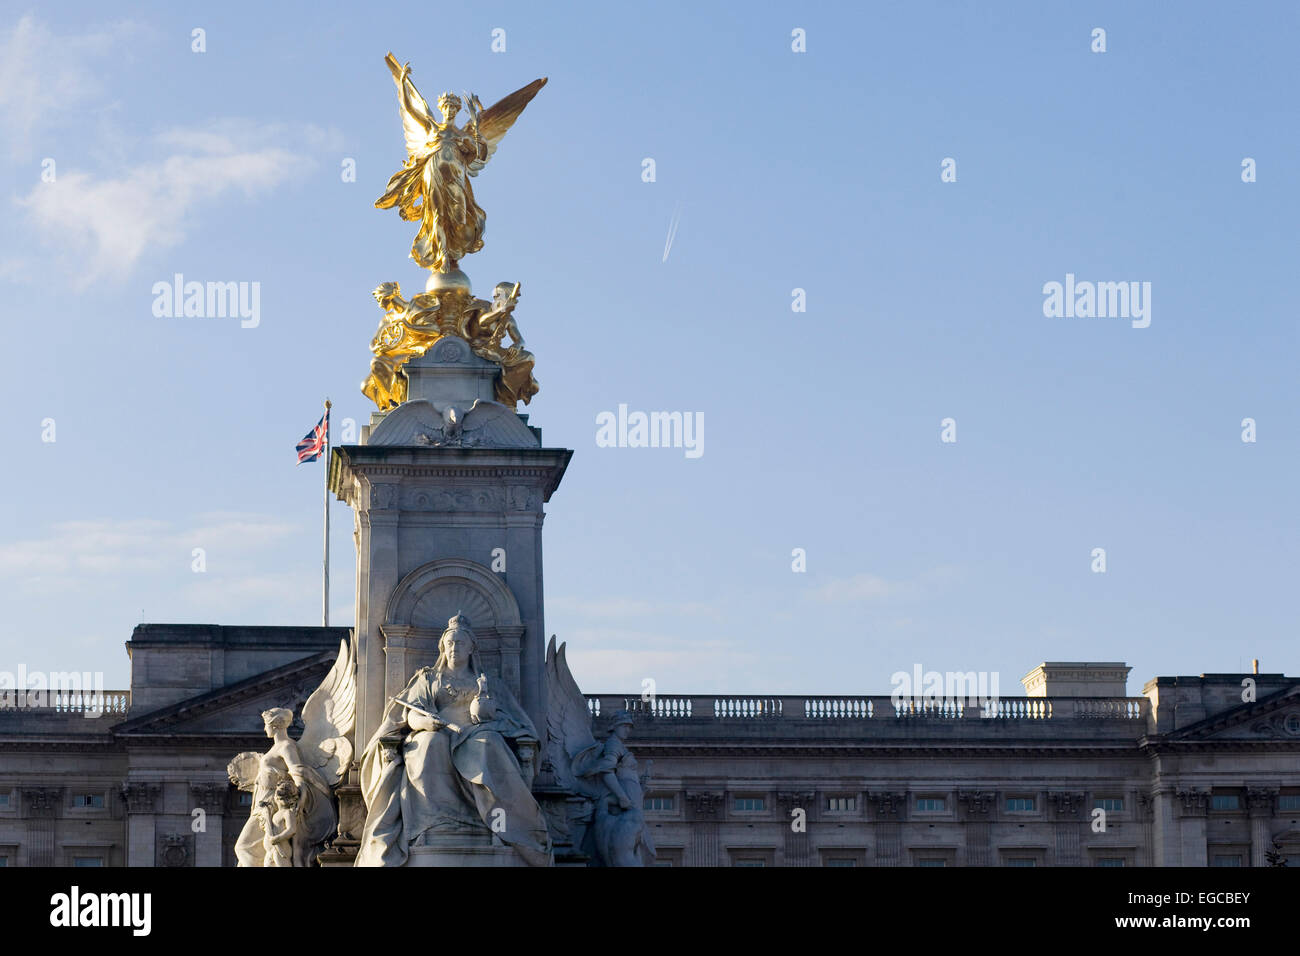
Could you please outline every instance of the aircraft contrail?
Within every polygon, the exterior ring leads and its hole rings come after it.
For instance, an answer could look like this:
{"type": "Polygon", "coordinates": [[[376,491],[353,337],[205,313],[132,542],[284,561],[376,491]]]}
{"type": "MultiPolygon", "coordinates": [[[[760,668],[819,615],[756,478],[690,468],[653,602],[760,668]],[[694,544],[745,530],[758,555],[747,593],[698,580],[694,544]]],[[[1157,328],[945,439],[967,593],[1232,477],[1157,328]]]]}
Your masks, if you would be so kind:
{"type": "Polygon", "coordinates": [[[670,224],[662,259],[662,262],[666,263],[678,226],[680,219],[681,204],[679,201],[675,207],[670,224]]]}

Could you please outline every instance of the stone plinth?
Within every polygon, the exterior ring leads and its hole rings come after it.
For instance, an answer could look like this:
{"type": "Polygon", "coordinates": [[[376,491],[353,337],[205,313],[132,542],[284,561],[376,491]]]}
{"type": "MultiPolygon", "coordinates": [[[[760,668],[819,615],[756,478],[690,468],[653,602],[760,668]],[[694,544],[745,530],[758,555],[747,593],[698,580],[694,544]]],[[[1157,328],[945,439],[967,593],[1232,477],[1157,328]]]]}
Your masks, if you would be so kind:
{"type": "Polygon", "coordinates": [[[1044,662],[1021,679],[1026,695],[1032,697],[1126,697],[1127,676],[1131,668],[1123,662],[1044,662]]]}
{"type": "Polygon", "coordinates": [[[406,867],[522,867],[527,865],[513,849],[496,840],[487,832],[426,834],[419,844],[410,847],[406,867]]]}

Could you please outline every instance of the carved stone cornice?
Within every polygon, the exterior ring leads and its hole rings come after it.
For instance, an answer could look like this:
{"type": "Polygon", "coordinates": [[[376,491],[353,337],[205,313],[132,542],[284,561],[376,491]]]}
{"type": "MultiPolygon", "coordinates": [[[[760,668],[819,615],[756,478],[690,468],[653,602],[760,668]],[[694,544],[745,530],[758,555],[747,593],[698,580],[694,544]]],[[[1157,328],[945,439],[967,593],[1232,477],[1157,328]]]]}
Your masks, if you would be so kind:
{"type": "Polygon", "coordinates": [[[691,791],[686,793],[686,801],[691,810],[694,817],[700,819],[717,819],[724,799],[724,793],[720,791],[691,791]]]}
{"type": "Polygon", "coordinates": [[[907,797],[906,791],[877,791],[866,794],[874,806],[876,819],[896,821],[903,818],[907,797]]]}
{"type": "Polygon", "coordinates": [[[37,818],[54,818],[61,803],[63,788],[59,787],[44,787],[22,790],[23,808],[26,816],[37,818]]]}
{"type": "Polygon", "coordinates": [[[1175,794],[1179,802],[1181,816],[1188,817],[1205,816],[1209,805],[1209,792],[1195,788],[1177,790],[1175,794]]]}
{"type": "Polygon", "coordinates": [[[141,813],[156,813],[157,802],[161,792],[161,785],[154,783],[137,783],[124,784],[120,792],[125,803],[128,814],[141,813]]]}
{"type": "Polygon", "coordinates": [[[964,820],[985,821],[989,820],[996,796],[994,791],[978,790],[958,790],[957,795],[957,801],[962,808],[964,820]]]}
{"type": "Polygon", "coordinates": [[[1076,820],[1080,819],[1084,806],[1085,794],[1080,791],[1049,791],[1048,798],[1052,805],[1057,819],[1064,820],[1076,820]]]}

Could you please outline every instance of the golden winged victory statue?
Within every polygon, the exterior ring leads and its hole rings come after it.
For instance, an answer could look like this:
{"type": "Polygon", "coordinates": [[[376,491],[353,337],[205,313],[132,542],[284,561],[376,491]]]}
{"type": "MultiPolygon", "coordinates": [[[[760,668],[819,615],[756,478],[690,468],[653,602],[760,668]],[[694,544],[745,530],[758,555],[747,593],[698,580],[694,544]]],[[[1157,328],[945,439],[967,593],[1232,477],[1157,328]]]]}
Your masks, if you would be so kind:
{"type": "Polygon", "coordinates": [[[519,295],[519,283],[498,283],[492,302],[472,297],[469,279],[459,268],[460,259],[482,249],[486,214],[476,201],[471,181],[492,157],[503,137],[547,80],[540,78],[485,109],[475,94],[466,94],[465,101],[450,92],[437,97],[442,122],[434,120],[428,105],[411,80],[410,64],[400,65],[390,52],[385,59],[397,86],[407,154],[405,165],[390,178],[385,194],[374,203],[377,208],[397,208],[403,220],[420,222],[409,256],[430,273],[425,292],[404,300],[397,282],[384,283],[373,292],[385,315],[370,347],[375,357],[362,391],[384,410],[406,401],[406,377],[401,366],[447,334],[463,338],[475,354],[502,367],[496,390],[497,400],[512,407],[521,400],[527,404],[539,388],[532,374],[534,356],[525,350],[512,314],[519,295]],[[454,121],[464,105],[469,119],[462,128],[454,121]],[[508,334],[511,346],[502,344],[508,334]]]}

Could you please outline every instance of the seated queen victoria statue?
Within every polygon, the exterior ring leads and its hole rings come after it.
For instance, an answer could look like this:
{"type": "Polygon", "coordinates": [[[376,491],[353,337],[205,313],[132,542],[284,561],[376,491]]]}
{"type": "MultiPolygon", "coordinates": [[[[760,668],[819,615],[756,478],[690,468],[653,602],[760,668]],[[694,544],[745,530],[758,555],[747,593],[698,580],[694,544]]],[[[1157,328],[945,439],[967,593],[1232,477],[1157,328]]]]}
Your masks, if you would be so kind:
{"type": "Polygon", "coordinates": [[[409,848],[439,834],[493,836],[513,848],[527,865],[551,865],[553,861],[549,832],[511,742],[538,739],[532,722],[503,682],[484,673],[478,662],[475,639],[469,620],[457,613],[441,636],[437,664],[417,670],[404,690],[390,701],[383,721],[366,746],[361,761],[361,787],[367,813],[356,866],[401,866],[408,860],[409,848]]]}

